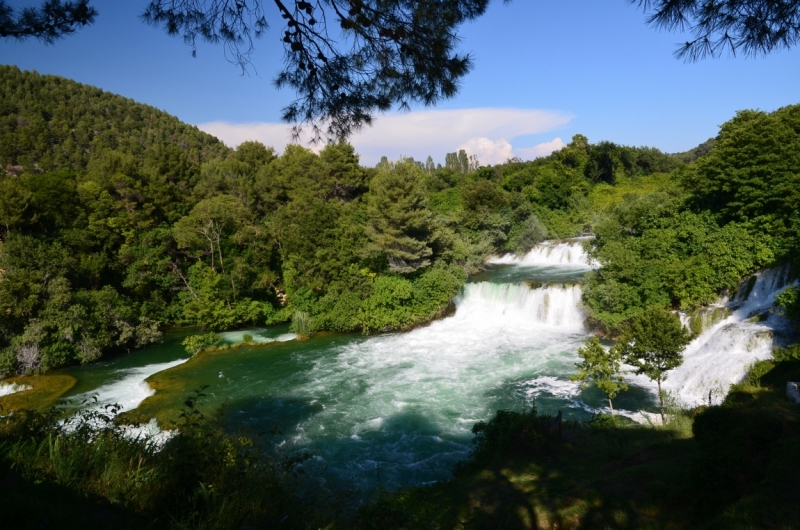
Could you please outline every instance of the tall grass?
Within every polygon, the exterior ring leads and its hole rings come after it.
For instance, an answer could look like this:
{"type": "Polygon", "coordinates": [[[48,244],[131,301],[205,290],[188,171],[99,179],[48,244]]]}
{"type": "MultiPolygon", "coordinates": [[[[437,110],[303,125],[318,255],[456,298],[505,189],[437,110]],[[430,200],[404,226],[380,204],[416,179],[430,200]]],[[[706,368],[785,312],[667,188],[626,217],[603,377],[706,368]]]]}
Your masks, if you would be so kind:
{"type": "MultiPolygon", "coordinates": [[[[160,445],[152,437],[131,435],[131,429],[114,424],[110,411],[89,411],[68,422],[60,421],[58,412],[44,414],[23,411],[0,420],[0,460],[21,480],[28,484],[52,483],[63,499],[53,498],[52,490],[46,498],[23,498],[29,506],[21,511],[34,512],[38,504],[69,504],[67,497],[100,499],[108,505],[151,521],[154,528],[239,528],[243,527],[324,528],[332,517],[327,505],[313,501],[314,491],[300,497],[296,461],[264,456],[251,438],[242,434],[229,436],[219,426],[205,422],[198,408],[200,392],[186,401],[176,434],[160,445]]],[[[14,526],[13,516],[7,513],[2,516],[9,527],[25,527],[21,522],[14,526]]],[[[76,524],[74,520],[54,521],[56,526],[76,524]]],[[[77,514],[87,518],[93,514],[77,514]]]]}
{"type": "Polygon", "coordinates": [[[301,311],[295,311],[293,315],[290,330],[296,334],[297,334],[298,338],[309,338],[312,333],[312,319],[308,313],[301,311]]]}

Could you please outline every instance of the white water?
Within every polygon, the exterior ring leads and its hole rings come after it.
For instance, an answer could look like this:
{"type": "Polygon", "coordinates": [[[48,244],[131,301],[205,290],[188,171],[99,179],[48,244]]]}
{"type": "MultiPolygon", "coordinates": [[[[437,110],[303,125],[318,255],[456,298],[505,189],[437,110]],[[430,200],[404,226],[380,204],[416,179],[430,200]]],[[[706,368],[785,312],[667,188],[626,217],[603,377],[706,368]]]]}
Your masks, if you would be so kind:
{"type": "Polygon", "coordinates": [[[684,362],[678,369],[669,372],[664,388],[677,393],[684,403],[691,406],[708,402],[710,392],[712,402],[719,402],[728,391],[730,385],[740,382],[754,362],[770,358],[774,342],[774,333],[781,330],[784,325],[783,318],[773,315],[761,322],[747,322],[754,316],[762,314],[771,308],[776,295],[788,286],[788,269],[784,267],[759,273],[755,284],[748,296],[745,290],[748,282],[744,282],[731,301],[721,300],[731,311],[730,315],[701,333],[684,351],[684,362]]]}
{"type": "Polygon", "coordinates": [[[117,404],[121,406],[120,412],[129,411],[139,406],[143,400],[155,393],[145,380],[153,374],[174,367],[189,359],[180,359],[171,362],[151,364],[140,367],[122,369],[116,372],[116,379],[91,391],[76,395],[71,400],[76,404],[85,401],[88,406],[82,408],[99,410],[107,405],[117,404]]]}
{"type": "Polygon", "coordinates": [[[525,284],[468,283],[455,301],[457,308],[455,315],[407,333],[384,335],[343,345],[316,360],[306,383],[294,389],[297,395],[322,398],[322,409],[298,426],[298,434],[290,441],[297,446],[310,446],[329,470],[351,482],[374,480],[380,468],[380,480],[387,485],[400,484],[412,475],[417,483],[442,477],[458,459],[465,458],[473,424],[489,418],[501,404],[506,407],[541,394],[557,395],[552,386],[529,384],[531,380],[546,374],[556,379],[566,379],[573,368],[575,352],[585,337],[579,285],[531,289],[525,284]]]}
{"type": "MultiPolygon", "coordinates": [[[[556,283],[532,290],[526,283],[467,283],[455,301],[456,314],[410,332],[367,337],[343,336],[332,341],[308,341],[288,355],[266,356],[249,354],[218,356],[220,386],[232,398],[229,421],[271,431],[280,422],[285,435],[273,439],[288,449],[309,449],[316,455],[303,466],[309,471],[339,477],[356,489],[417,485],[446,477],[456,461],[466,457],[473,424],[491,417],[498,408],[520,408],[534,400],[548,413],[559,407],[584,419],[588,413],[608,412],[603,401],[568,379],[575,372],[576,352],[588,335],[583,325],[585,316],[580,305],[580,285],[556,283]],[[269,381],[260,373],[281,369],[279,378],[269,381]]],[[[689,405],[706,399],[709,391],[740,380],[752,362],[769,356],[773,338],[767,335],[777,324],[773,318],[761,323],[745,322],[751,312],[767,310],[786,277],[781,271],[761,274],[748,297],[743,290],[728,303],[733,313],[704,331],[686,350],[684,365],[669,374],[665,387],[676,392],[689,405]]],[[[503,270],[538,279],[559,278],[552,270],[587,270],[589,266],[581,245],[562,243],[541,246],[503,270]]],[[[184,361],[175,361],[119,371],[117,380],[97,388],[99,404],[120,403],[129,411],[154,392],[143,381],[150,375],[184,361]]],[[[634,389],[614,401],[617,412],[642,422],[658,422],[642,406],[654,411],[655,385],[643,378],[631,377],[631,382],[651,392],[634,389]]],[[[225,341],[240,342],[245,332],[268,339],[268,335],[253,330],[224,334],[225,341]]]]}
{"type": "Polygon", "coordinates": [[[15,383],[8,384],[2,383],[0,386],[0,397],[6,396],[15,393],[31,389],[32,387],[28,385],[19,385],[15,383]]]}
{"type": "Polygon", "coordinates": [[[487,263],[496,264],[510,264],[524,266],[569,266],[587,268],[596,267],[594,263],[590,261],[580,241],[568,241],[566,242],[546,242],[536,246],[528,253],[521,257],[511,254],[490,258],[487,263]]]}

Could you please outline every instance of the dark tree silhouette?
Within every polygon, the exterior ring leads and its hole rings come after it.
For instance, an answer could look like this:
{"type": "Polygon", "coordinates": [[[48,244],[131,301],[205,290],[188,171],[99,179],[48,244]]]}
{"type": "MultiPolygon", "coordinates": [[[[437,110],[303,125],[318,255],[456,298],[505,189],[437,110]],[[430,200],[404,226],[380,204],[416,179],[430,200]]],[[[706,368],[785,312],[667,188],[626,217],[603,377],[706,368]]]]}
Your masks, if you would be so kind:
{"type": "MultiPolygon", "coordinates": [[[[283,67],[274,80],[276,87],[294,89],[298,98],[283,110],[283,120],[297,124],[295,131],[299,135],[301,125],[309,125],[314,138],[342,138],[370,123],[375,112],[387,110],[394,106],[407,109],[412,102],[432,105],[457,93],[459,80],[472,68],[471,56],[456,51],[458,26],[483,14],[491,0],[273,0],[284,24],[280,36],[285,50],[283,67]]],[[[224,45],[228,59],[245,69],[249,63],[254,41],[269,29],[264,0],[150,0],[141,16],[143,21],[182,38],[195,52],[197,40],[224,45]]],[[[93,21],[96,13],[86,0],[71,2],[48,0],[39,8],[26,8],[18,15],[0,0],[0,21],[4,37],[18,38],[35,37],[50,43],[93,21]]]]}
{"type": "Polygon", "coordinates": [[[739,52],[746,56],[762,56],[779,49],[788,49],[796,45],[800,37],[800,0],[628,0],[643,9],[648,15],[648,23],[662,29],[688,31],[693,35],[693,39],[679,45],[675,53],[676,57],[690,61],[719,56],[726,51],[735,54],[739,52]]]}
{"type": "Polygon", "coordinates": [[[97,13],[95,9],[89,5],[89,0],[80,0],[76,2],[57,0],[47,0],[38,8],[28,7],[24,8],[17,14],[4,1],[0,0],[0,37],[24,40],[31,37],[39,39],[47,43],[52,43],[86,25],[93,23],[97,13]]]}

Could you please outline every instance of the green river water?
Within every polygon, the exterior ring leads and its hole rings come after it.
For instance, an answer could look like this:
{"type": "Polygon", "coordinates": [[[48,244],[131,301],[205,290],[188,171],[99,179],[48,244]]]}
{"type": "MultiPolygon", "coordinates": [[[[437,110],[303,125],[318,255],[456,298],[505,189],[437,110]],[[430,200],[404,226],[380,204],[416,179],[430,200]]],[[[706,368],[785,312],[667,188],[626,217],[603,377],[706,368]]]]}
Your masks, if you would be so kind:
{"type": "MultiPolygon", "coordinates": [[[[497,409],[522,410],[535,402],[541,413],[564,411],[565,418],[586,419],[606,403],[596,390],[581,391],[568,377],[575,371],[576,351],[586,337],[578,282],[588,269],[585,263],[566,260],[564,253],[534,261],[491,265],[487,271],[473,277],[456,300],[455,314],[414,331],[370,336],[355,334],[320,333],[305,341],[293,340],[287,325],[222,334],[228,343],[238,342],[246,332],[266,344],[201,355],[184,363],[188,356],[179,342],[193,330],[168,331],[162,344],[96,364],[65,371],[79,380],[66,397],[80,399],[95,393],[101,403],[119,402],[127,411],[134,408],[145,417],[157,416],[163,424],[177,412],[193,389],[208,385],[202,407],[206,412],[216,412],[230,430],[245,429],[268,449],[290,454],[305,450],[313,456],[302,465],[310,475],[366,491],[380,486],[390,488],[423,484],[449,477],[454,464],[468,455],[474,423],[489,419],[497,409]],[[150,381],[159,391],[142,403],[153,392],[144,380],[154,374],[150,381]],[[546,286],[533,289],[523,281],[547,282],[546,286]]],[[[652,392],[635,386],[615,400],[615,409],[654,411],[652,392]]],[[[567,245],[575,255],[580,247],[567,245]]]]}

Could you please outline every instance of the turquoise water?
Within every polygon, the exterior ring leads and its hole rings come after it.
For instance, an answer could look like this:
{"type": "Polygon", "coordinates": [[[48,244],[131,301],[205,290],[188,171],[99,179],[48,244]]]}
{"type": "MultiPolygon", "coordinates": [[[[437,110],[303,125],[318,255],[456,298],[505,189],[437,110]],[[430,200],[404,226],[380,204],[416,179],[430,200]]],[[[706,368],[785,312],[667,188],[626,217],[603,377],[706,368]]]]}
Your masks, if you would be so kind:
{"type": "MultiPolygon", "coordinates": [[[[497,409],[522,410],[535,402],[541,412],[553,414],[562,409],[566,418],[585,419],[605,404],[598,391],[582,391],[569,378],[577,358],[575,352],[587,336],[580,307],[580,286],[570,283],[580,279],[588,267],[513,264],[491,266],[486,272],[472,278],[456,301],[456,314],[411,332],[377,335],[319,333],[307,341],[293,340],[286,326],[246,330],[225,335],[227,342],[238,342],[246,332],[265,344],[204,355],[182,364],[188,358],[179,343],[189,330],[168,333],[163,344],[97,364],[68,371],[80,381],[69,395],[83,397],[95,391],[101,402],[120,402],[130,409],[154,392],[142,381],[153,373],[161,389],[157,401],[146,401],[140,410],[175,417],[182,401],[193,389],[208,385],[202,407],[217,411],[222,422],[232,430],[243,429],[256,437],[266,448],[288,454],[307,451],[313,457],[302,465],[309,475],[365,491],[380,486],[391,488],[423,484],[449,477],[454,464],[468,455],[474,423],[489,419],[497,409]],[[547,287],[532,289],[521,281],[548,282],[547,287]]],[[[615,400],[616,409],[654,410],[651,393],[636,387],[615,400]]]]}

